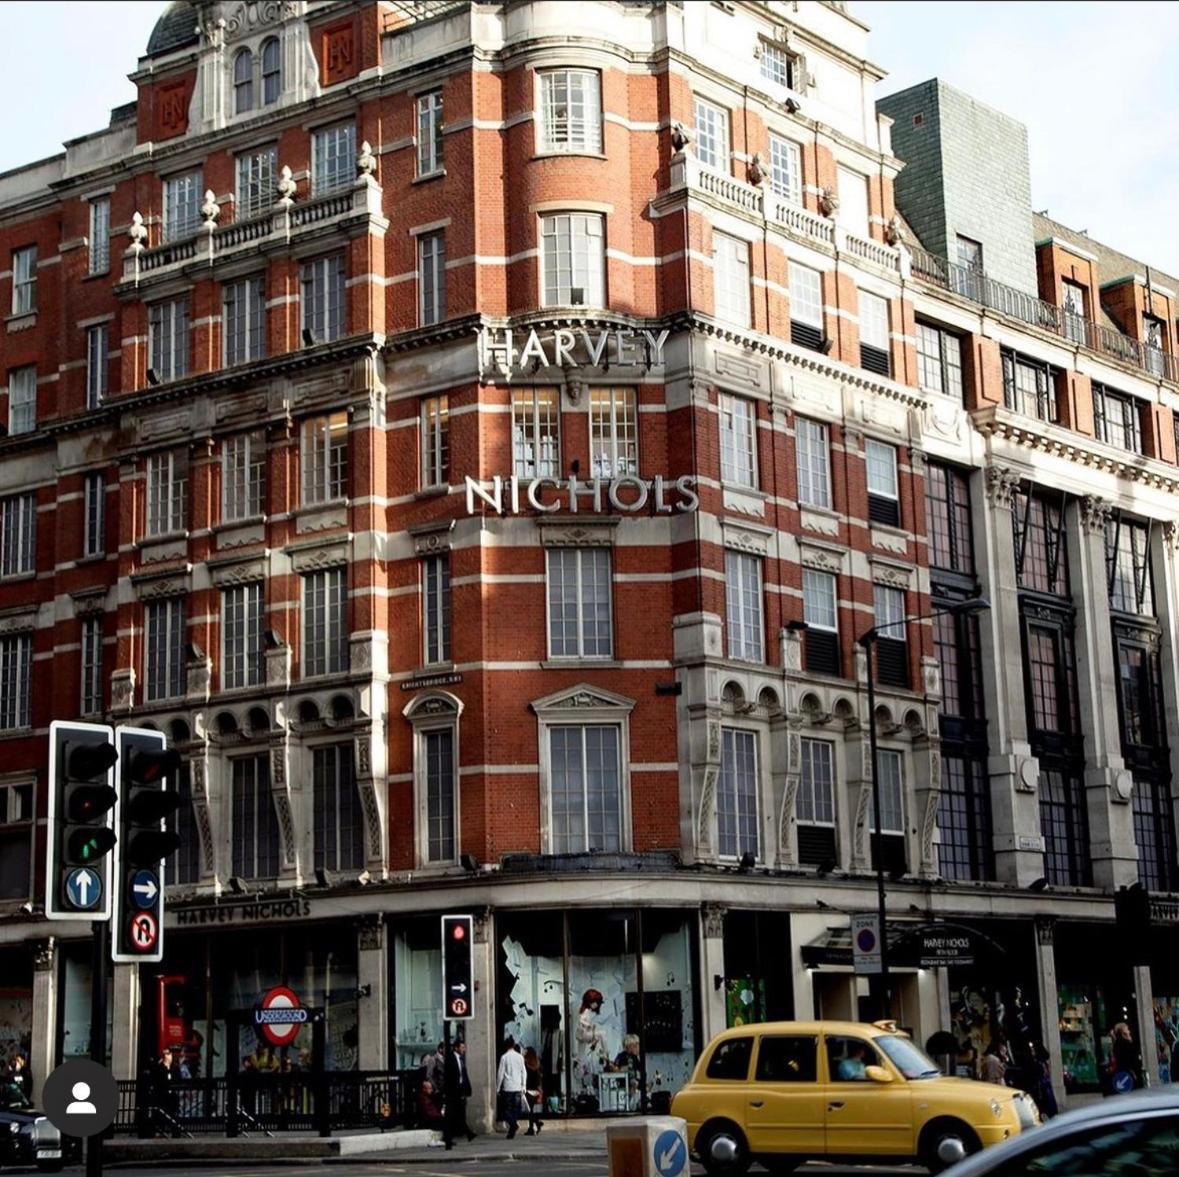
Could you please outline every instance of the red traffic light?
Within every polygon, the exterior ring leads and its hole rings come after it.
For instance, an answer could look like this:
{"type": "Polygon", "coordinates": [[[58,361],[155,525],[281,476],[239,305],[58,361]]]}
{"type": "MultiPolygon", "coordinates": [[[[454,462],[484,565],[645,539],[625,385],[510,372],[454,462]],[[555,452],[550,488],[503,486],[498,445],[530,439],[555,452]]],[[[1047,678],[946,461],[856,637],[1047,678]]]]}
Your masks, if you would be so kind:
{"type": "Polygon", "coordinates": [[[114,806],[117,796],[116,791],[108,785],[76,785],[69,790],[65,803],[67,819],[72,822],[81,823],[89,823],[101,817],[114,806]]]}
{"type": "Polygon", "coordinates": [[[452,935],[453,939],[460,941],[464,939],[466,935],[466,930],[464,925],[460,923],[457,923],[452,926],[452,935]]]}
{"type": "Polygon", "coordinates": [[[155,749],[135,748],[131,750],[128,763],[124,767],[124,775],[132,782],[142,784],[152,784],[176,772],[181,762],[179,754],[173,749],[155,749]]]}

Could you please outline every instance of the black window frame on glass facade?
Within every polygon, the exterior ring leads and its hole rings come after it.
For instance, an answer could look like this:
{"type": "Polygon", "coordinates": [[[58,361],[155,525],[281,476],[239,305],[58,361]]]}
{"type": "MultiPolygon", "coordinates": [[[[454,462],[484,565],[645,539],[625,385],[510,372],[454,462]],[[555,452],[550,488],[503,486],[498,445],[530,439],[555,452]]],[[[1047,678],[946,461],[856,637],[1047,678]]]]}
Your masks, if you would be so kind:
{"type": "Polygon", "coordinates": [[[1004,391],[1004,404],[1006,408],[1049,423],[1056,423],[1058,419],[1056,388],[1060,370],[1047,362],[1039,361],[1004,348],[1001,353],[1004,391]],[[1031,373],[1035,388],[1031,390],[1020,387],[1019,372],[1031,373]],[[1029,396],[1034,397],[1034,408],[1028,410],[1031,403],[1029,396]]]}
{"type": "Polygon", "coordinates": [[[1134,835],[1139,852],[1139,880],[1149,892],[1179,892],[1179,858],[1171,794],[1171,778],[1160,663],[1161,631],[1157,618],[1151,571],[1152,522],[1128,518],[1118,509],[1105,523],[1106,566],[1118,700],[1119,727],[1123,759],[1133,775],[1134,787],[1132,802],[1134,835]]]}
{"type": "Polygon", "coordinates": [[[1015,493],[1012,510],[1017,585],[1019,597],[1026,710],[1031,750],[1040,765],[1039,811],[1044,845],[1044,876],[1051,885],[1092,886],[1088,815],[1084,779],[1085,764],[1074,644],[1075,610],[1071,595],[1065,527],[1070,501],[1066,492],[1025,484],[1015,493]],[[1036,657],[1037,651],[1048,653],[1048,658],[1036,657]]]}
{"type": "Polygon", "coordinates": [[[944,326],[924,320],[917,320],[917,340],[919,385],[925,390],[949,397],[961,403],[964,399],[965,382],[962,360],[962,337],[944,326]],[[926,383],[922,375],[927,367],[937,371],[937,386],[932,382],[926,383]],[[936,342],[937,352],[936,356],[922,346],[927,341],[936,342]]]}
{"type": "MultiPolygon", "coordinates": [[[[939,871],[945,878],[986,881],[995,879],[993,824],[987,764],[989,751],[981,668],[979,618],[972,614],[944,614],[933,621],[934,650],[941,672],[942,697],[939,705],[942,763],[942,784],[938,805],[939,871]]],[[[930,462],[926,472],[926,512],[929,547],[931,610],[936,613],[981,595],[975,564],[971,519],[970,472],[949,465],[930,462]]]]}

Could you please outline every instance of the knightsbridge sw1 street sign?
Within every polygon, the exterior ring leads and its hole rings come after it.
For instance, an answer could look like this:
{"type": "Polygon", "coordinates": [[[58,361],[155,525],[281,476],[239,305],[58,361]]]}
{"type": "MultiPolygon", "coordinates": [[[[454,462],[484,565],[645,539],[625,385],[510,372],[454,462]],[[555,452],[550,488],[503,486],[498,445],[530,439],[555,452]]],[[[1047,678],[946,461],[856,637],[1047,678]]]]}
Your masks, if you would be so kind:
{"type": "Polygon", "coordinates": [[[649,481],[630,475],[609,479],[580,480],[575,477],[563,480],[550,477],[526,478],[494,476],[488,485],[468,475],[465,479],[467,513],[476,514],[476,499],[500,514],[532,510],[547,513],[566,507],[572,513],[578,513],[580,505],[585,511],[597,514],[609,509],[625,513],[649,512],[656,514],[687,513],[698,509],[699,497],[693,489],[697,482],[696,476],[684,475],[673,480],[658,475],[649,481]]]}

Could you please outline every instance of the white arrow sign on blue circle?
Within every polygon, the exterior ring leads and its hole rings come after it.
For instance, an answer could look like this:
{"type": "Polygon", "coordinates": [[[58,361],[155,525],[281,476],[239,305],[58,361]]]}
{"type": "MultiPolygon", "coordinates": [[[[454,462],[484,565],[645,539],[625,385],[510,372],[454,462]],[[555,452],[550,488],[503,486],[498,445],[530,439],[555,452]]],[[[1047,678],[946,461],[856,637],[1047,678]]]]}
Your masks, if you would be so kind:
{"type": "Polygon", "coordinates": [[[130,887],[132,900],[136,907],[142,910],[146,910],[155,906],[155,902],[160,890],[156,873],[148,869],[142,869],[135,872],[132,878],[130,887]]]}
{"type": "Polygon", "coordinates": [[[688,1160],[688,1152],[684,1138],[676,1129],[668,1129],[661,1133],[655,1141],[653,1155],[657,1177],[676,1177],[685,1171],[688,1160]]]}
{"type": "Polygon", "coordinates": [[[99,906],[102,895],[102,883],[99,874],[88,867],[78,867],[69,873],[65,882],[66,895],[71,906],[80,910],[90,910],[99,906]]]}

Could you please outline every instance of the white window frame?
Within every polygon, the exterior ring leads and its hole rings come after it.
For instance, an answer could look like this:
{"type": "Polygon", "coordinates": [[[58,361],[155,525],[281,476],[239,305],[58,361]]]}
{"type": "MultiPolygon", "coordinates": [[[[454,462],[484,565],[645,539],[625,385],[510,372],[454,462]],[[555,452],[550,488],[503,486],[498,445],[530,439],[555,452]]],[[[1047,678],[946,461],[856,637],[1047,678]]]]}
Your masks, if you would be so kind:
{"type": "Polygon", "coordinates": [[[37,262],[38,250],[36,244],[12,249],[12,312],[14,316],[34,313],[37,309],[37,262]]]}
{"type": "Polygon", "coordinates": [[[35,365],[26,365],[8,370],[8,431],[11,436],[35,431],[37,424],[37,371],[35,365]]]}
{"type": "Polygon", "coordinates": [[[561,410],[559,389],[549,387],[525,387],[512,390],[511,411],[513,472],[519,478],[561,477],[561,410]]]}
{"type": "Polygon", "coordinates": [[[83,558],[105,554],[106,479],[102,471],[91,471],[84,476],[83,511],[83,558]]]}
{"type": "Polygon", "coordinates": [[[541,117],[538,150],[547,153],[574,154],[599,154],[603,151],[601,84],[601,75],[597,70],[578,68],[562,68],[539,71],[541,117]]]}
{"type": "Polygon", "coordinates": [[[347,617],[349,594],[346,567],[332,567],[302,574],[302,610],[300,676],[305,679],[346,672],[349,668],[347,617]],[[322,633],[317,632],[317,627],[322,627],[322,633]]]}
{"type": "Polygon", "coordinates": [[[187,690],[185,656],[187,628],[184,598],[170,597],[145,604],[144,675],[145,701],[152,702],[183,697],[187,690]]]}
{"type": "Polygon", "coordinates": [[[880,637],[903,643],[907,640],[905,620],[906,616],[905,591],[895,587],[874,582],[873,586],[874,616],[874,627],[880,637]]]}
{"type": "Polygon", "coordinates": [[[729,659],[764,665],[766,657],[765,644],[764,573],[762,557],[753,554],[726,548],[725,555],[726,628],[726,651],[729,659]]]}
{"type": "Polygon", "coordinates": [[[759,739],[756,731],[726,725],[722,727],[721,763],[716,785],[717,831],[718,856],[723,859],[738,861],[747,853],[752,853],[755,861],[760,861],[762,856],[759,739]],[[726,832],[721,828],[722,808],[727,804],[730,793],[734,828],[732,835],[734,844],[730,847],[726,846],[726,832]],[[746,755],[752,764],[751,781],[743,781],[737,744],[742,744],[746,755]],[[748,826],[752,824],[752,846],[742,841],[742,825],[748,826]],[[751,801],[752,815],[746,811],[751,801]]]}
{"type": "Polygon", "coordinates": [[[804,567],[802,571],[802,584],[804,619],[808,627],[827,632],[838,633],[838,584],[836,575],[829,572],[804,567]]]}
{"type": "Polygon", "coordinates": [[[622,729],[615,723],[592,724],[588,723],[554,724],[547,730],[548,758],[546,765],[549,788],[549,837],[554,853],[616,853],[624,851],[626,822],[623,811],[624,795],[621,743],[622,729]],[[591,820],[590,800],[591,796],[590,784],[591,776],[589,738],[591,732],[610,733],[610,740],[613,744],[615,775],[617,790],[614,797],[617,803],[616,817],[618,829],[618,845],[611,845],[608,833],[603,839],[604,845],[594,846],[589,828],[591,820]],[[578,769],[580,778],[581,826],[580,836],[575,832],[562,833],[559,842],[555,827],[556,808],[552,787],[556,773],[553,758],[555,732],[567,733],[576,732],[579,748],[569,750],[580,753],[578,769]]]}
{"type": "Polygon", "coordinates": [[[440,230],[418,236],[418,326],[428,326],[440,323],[446,316],[445,234],[440,230]]]}
{"type": "Polygon", "coordinates": [[[865,457],[866,485],[868,494],[890,499],[899,502],[899,483],[897,446],[870,438],[865,440],[865,457]]]}
{"type": "Polygon", "coordinates": [[[449,550],[426,555],[421,561],[423,666],[449,664],[452,660],[451,643],[452,639],[451,576],[451,556],[449,550]]]}
{"type": "Polygon", "coordinates": [[[859,330],[860,342],[888,354],[890,350],[889,304],[886,298],[861,289],[858,293],[859,303],[859,330]]]}
{"type": "Polygon", "coordinates": [[[593,478],[611,479],[626,475],[637,476],[639,469],[638,397],[636,388],[628,386],[616,387],[591,386],[589,396],[591,472],[593,478]]]}
{"type": "Polygon", "coordinates": [[[834,742],[803,737],[800,742],[800,781],[796,804],[796,820],[798,824],[835,828],[837,812],[835,790],[835,749],[834,742]],[[820,779],[821,774],[815,772],[819,767],[825,775],[825,779],[820,779]]]}
{"type": "Polygon", "coordinates": [[[92,198],[89,202],[88,214],[89,222],[88,245],[88,274],[93,275],[108,273],[110,268],[110,198],[105,196],[92,198]]]}
{"type": "Polygon", "coordinates": [[[442,89],[437,89],[418,95],[416,101],[416,161],[418,178],[425,178],[442,172],[444,167],[443,113],[444,109],[442,89]]]}
{"type": "Polygon", "coordinates": [[[163,179],[163,202],[162,241],[166,243],[183,240],[195,234],[201,223],[201,211],[204,189],[202,169],[198,168],[163,179]]]}
{"type": "Polygon", "coordinates": [[[36,493],[32,492],[21,492],[0,498],[0,577],[12,577],[25,576],[36,572],[37,513],[36,493]]]}
{"type": "Polygon", "coordinates": [[[614,656],[613,565],[612,551],[606,547],[546,548],[546,621],[548,657],[554,661],[610,661],[614,656]],[[556,611],[561,606],[572,609],[573,639],[558,631],[556,611]],[[604,597],[605,608],[604,635],[601,629],[601,615],[589,616],[586,610],[592,606],[602,607],[604,597]],[[572,588],[572,598],[567,600],[557,596],[560,588],[572,588]]]}
{"type": "Polygon", "coordinates": [[[780,135],[771,133],[769,137],[769,176],[771,189],[781,198],[794,205],[802,205],[802,181],[801,152],[798,144],[780,135]]]}
{"type": "Polygon", "coordinates": [[[541,281],[541,306],[546,307],[575,305],[602,308],[606,306],[606,234],[605,219],[602,213],[571,210],[566,212],[543,214],[540,218],[540,234],[542,250],[541,281]],[[581,303],[575,303],[572,299],[579,289],[582,294],[581,303]]]}
{"type": "Polygon", "coordinates": [[[716,317],[743,327],[749,327],[751,323],[750,251],[748,241],[713,229],[713,263],[714,309],[716,317]]]}
{"type": "Polygon", "coordinates": [[[449,485],[449,417],[448,394],[423,398],[420,413],[420,424],[422,440],[421,451],[421,475],[420,484],[423,489],[449,485]]]}
{"type": "Polygon", "coordinates": [[[694,99],[694,115],[696,155],[700,163],[715,170],[728,174],[730,170],[730,157],[729,110],[697,95],[694,99]]]}
{"type": "Polygon", "coordinates": [[[416,696],[402,713],[413,727],[414,833],[417,869],[445,867],[459,861],[461,846],[461,757],[460,722],[463,709],[463,703],[448,692],[436,691],[416,696]],[[451,797],[453,852],[451,856],[435,853],[430,798],[430,766],[428,762],[428,748],[430,737],[442,733],[449,734],[451,750],[451,797]]]}
{"type": "Polygon", "coordinates": [[[790,260],[788,269],[789,283],[789,313],[792,321],[813,327],[822,332],[824,328],[822,285],[821,272],[790,260]]]}
{"type": "Polygon", "coordinates": [[[870,205],[869,180],[866,175],[841,165],[837,165],[837,178],[839,205],[836,211],[836,220],[846,231],[863,239],[870,238],[870,205]],[[855,197],[850,196],[854,191],[855,197]]]}
{"type": "Polygon", "coordinates": [[[304,262],[301,275],[301,328],[304,333],[310,332],[312,345],[335,341],[345,334],[347,315],[347,289],[344,252],[335,252],[304,262]]]}
{"type": "Polygon", "coordinates": [[[250,112],[254,109],[254,56],[249,48],[242,48],[235,53],[231,62],[232,78],[233,114],[238,115],[250,112]]]}
{"type": "Polygon", "coordinates": [[[86,335],[87,358],[86,363],[86,403],[88,409],[99,408],[108,394],[109,364],[109,324],[104,322],[87,328],[86,335]]]}
{"type": "Polygon", "coordinates": [[[221,475],[222,489],[222,523],[232,523],[260,517],[264,514],[267,455],[266,437],[264,430],[228,436],[222,443],[221,475]]]}
{"type": "Polygon", "coordinates": [[[347,412],[341,411],[308,419],[303,422],[301,434],[302,505],[306,506],[346,500],[348,489],[348,449],[349,433],[347,412]]]}
{"type": "Polygon", "coordinates": [[[262,642],[264,610],[262,581],[222,587],[221,593],[221,688],[227,690],[258,686],[264,681],[262,642]]]}
{"type": "Polygon", "coordinates": [[[311,196],[316,197],[351,187],[356,177],[357,152],[356,145],[356,127],[354,122],[345,122],[314,130],[312,138],[312,173],[311,196]]]}
{"type": "Polygon", "coordinates": [[[149,366],[161,383],[184,377],[188,370],[190,334],[189,311],[189,297],[185,295],[180,297],[150,304],[148,308],[149,332],[149,366]]]}
{"type": "Polygon", "coordinates": [[[0,731],[12,731],[26,729],[30,726],[31,706],[32,634],[26,632],[0,635],[0,731]]]}
{"type": "Polygon", "coordinates": [[[80,657],[81,671],[80,716],[100,715],[103,710],[103,614],[91,614],[81,618],[80,633],[80,657]]]}
{"type": "Polygon", "coordinates": [[[310,747],[311,776],[313,864],[315,868],[330,871],[358,870],[363,867],[366,859],[366,829],[362,802],[356,777],[354,743],[348,742],[323,744],[310,747]],[[350,839],[342,819],[350,809],[353,833],[350,839]]]}
{"type": "Polygon", "coordinates": [[[749,398],[723,392],[718,395],[718,410],[721,482],[756,489],[759,483],[757,443],[758,433],[756,402],[749,398]]]}
{"type": "Polygon", "coordinates": [[[259,55],[262,89],[262,107],[269,106],[279,101],[282,95],[282,53],[281,42],[277,36],[270,36],[261,43],[259,55]],[[268,84],[274,79],[273,85],[268,84]]]}
{"type": "Polygon", "coordinates": [[[263,275],[255,273],[222,285],[222,322],[223,362],[226,367],[252,362],[264,358],[266,354],[266,312],[265,281],[263,275]]]}
{"type": "Polygon", "coordinates": [[[242,221],[269,214],[276,203],[278,171],[276,144],[266,146],[237,156],[235,160],[235,220],[242,221]]]}
{"type": "Polygon", "coordinates": [[[830,510],[832,505],[829,426],[825,423],[810,418],[795,416],[795,440],[798,493],[798,501],[800,506],[830,510]]]}
{"type": "MultiPolygon", "coordinates": [[[[904,772],[903,755],[899,750],[878,749],[877,778],[880,795],[881,816],[880,833],[886,836],[905,836],[904,772]]],[[[874,822],[872,833],[876,833],[874,822]]]]}
{"type": "Polygon", "coordinates": [[[172,450],[150,455],[147,459],[145,537],[151,538],[183,532],[186,528],[187,510],[187,484],[189,465],[187,453],[181,450],[172,450]]]}

